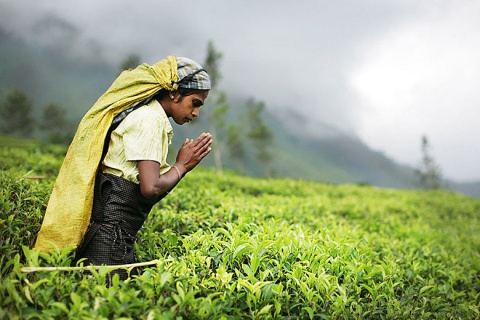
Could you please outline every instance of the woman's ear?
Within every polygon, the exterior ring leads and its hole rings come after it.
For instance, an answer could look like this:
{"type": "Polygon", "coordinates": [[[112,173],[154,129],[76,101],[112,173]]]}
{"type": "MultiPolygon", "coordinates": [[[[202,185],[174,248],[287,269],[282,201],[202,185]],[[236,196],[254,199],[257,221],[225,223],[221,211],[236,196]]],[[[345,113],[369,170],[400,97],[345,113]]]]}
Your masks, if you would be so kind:
{"type": "Polygon", "coordinates": [[[172,100],[174,102],[178,102],[181,95],[180,94],[178,90],[174,90],[174,91],[169,92],[168,97],[169,95],[170,100],[172,100]]]}

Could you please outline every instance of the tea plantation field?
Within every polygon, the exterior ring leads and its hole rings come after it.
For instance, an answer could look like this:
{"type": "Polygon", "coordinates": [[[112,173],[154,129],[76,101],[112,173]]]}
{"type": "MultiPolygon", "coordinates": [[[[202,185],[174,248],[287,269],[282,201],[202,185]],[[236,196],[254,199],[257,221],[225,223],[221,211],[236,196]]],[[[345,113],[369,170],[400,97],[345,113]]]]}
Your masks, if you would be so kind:
{"type": "Polygon", "coordinates": [[[64,150],[56,146],[0,146],[0,265],[0,319],[480,319],[480,200],[446,192],[408,191],[382,189],[368,186],[334,185],[287,179],[254,179],[227,173],[220,175],[208,169],[198,168],[189,174],[170,195],[155,207],[138,237],[137,252],[140,261],[157,260],[156,264],[146,267],[142,275],[123,282],[116,280],[111,288],[105,286],[106,268],[88,273],[83,270],[23,272],[21,268],[28,266],[70,266],[73,251],[68,248],[46,255],[31,250],[41,223],[50,191],[61,163],[64,150]]]}

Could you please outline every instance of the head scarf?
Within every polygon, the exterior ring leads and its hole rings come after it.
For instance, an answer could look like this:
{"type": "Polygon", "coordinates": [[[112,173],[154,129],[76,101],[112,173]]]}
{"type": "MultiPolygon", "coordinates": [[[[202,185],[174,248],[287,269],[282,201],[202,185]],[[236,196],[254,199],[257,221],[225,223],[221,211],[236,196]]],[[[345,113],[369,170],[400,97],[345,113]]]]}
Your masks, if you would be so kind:
{"type": "Polygon", "coordinates": [[[176,82],[178,88],[185,89],[207,90],[211,90],[211,86],[210,79],[208,73],[204,70],[202,66],[196,62],[188,58],[182,57],[177,57],[177,67],[178,75],[180,80],[176,82]]]}
{"type": "MultiPolygon", "coordinates": [[[[123,71],[107,91],[103,94],[86,114],[81,121],[74,138],[68,150],[51,194],[43,222],[36,241],[35,248],[44,251],[49,251],[55,246],[60,248],[78,245],[86,232],[90,219],[93,201],[93,192],[96,173],[100,162],[106,135],[114,117],[134,104],[144,100],[163,89],[170,91],[179,89],[179,72],[183,76],[185,71],[189,73],[202,68],[199,64],[190,59],[180,58],[181,64],[179,68],[175,56],[171,56],[153,65],[143,64],[132,70],[123,71]]],[[[210,88],[207,72],[198,72],[186,86],[197,86],[201,88],[210,88]]]]}

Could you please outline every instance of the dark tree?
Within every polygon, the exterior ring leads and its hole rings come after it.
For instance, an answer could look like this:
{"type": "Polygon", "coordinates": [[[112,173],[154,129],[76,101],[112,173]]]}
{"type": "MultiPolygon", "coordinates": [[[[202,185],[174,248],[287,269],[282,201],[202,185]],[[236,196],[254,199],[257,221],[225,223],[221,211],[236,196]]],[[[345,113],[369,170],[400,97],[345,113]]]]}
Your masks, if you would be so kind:
{"type": "Polygon", "coordinates": [[[422,136],[421,146],[422,158],[417,169],[415,170],[415,174],[417,181],[418,186],[424,189],[438,190],[443,188],[441,172],[440,168],[436,164],[433,158],[430,153],[430,146],[428,140],[426,136],[422,136]]]}
{"type": "Polygon", "coordinates": [[[257,151],[257,159],[264,165],[265,173],[267,177],[271,175],[272,145],[273,141],[273,135],[267,124],[263,123],[263,114],[265,107],[264,101],[257,102],[252,98],[247,102],[248,124],[250,129],[247,133],[247,137],[252,141],[257,151]]]}
{"type": "Polygon", "coordinates": [[[239,170],[244,171],[244,161],[246,153],[245,147],[243,141],[243,135],[240,129],[241,126],[234,124],[230,124],[228,127],[228,131],[226,140],[226,144],[228,148],[229,155],[239,170]]]}
{"type": "Polygon", "coordinates": [[[204,66],[208,73],[211,81],[212,88],[216,88],[217,85],[221,78],[220,67],[220,61],[223,55],[222,53],[216,50],[212,41],[209,41],[207,49],[207,56],[205,61],[204,66]]]}
{"type": "Polygon", "coordinates": [[[52,103],[44,107],[40,124],[40,129],[46,134],[48,142],[62,144],[70,142],[73,136],[73,132],[70,124],[67,119],[66,114],[66,110],[56,104],[52,103]]]}
{"type": "Polygon", "coordinates": [[[214,157],[215,165],[218,172],[223,172],[223,163],[222,158],[225,145],[227,141],[224,137],[228,133],[229,127],[226,121],[226,116],[230,108],[230,105],[224,92],[217,89],[218,83],[221,77],[220,70],[220,60],[222,56],[222,53],[216,50],[212,42],[208,42],[207,56],[203,65],[210,77],[212,88],[209,94],[209,101],[213,101],[204,110],[208,124],[209,130],[214,138],[214,144],[212,148],[212,152],[214,157]]]}
{"type": "Polygon", "coordinates": [[[7,95],[5,102],[0,105],[0,118],[1,120],[0,129],[2,133],[10,135],[17,135],[23,137],[31,137],[33,133],[35,123],[31,113],[32,113],[32,104],[24,92],[18,89],[12,89],[7,95]]]}
{"type": "Polygon", "coordinates": [[[136,54],[131,54],[121,63],[120,67],[121,71],[132,69],[133,69],[140,65],[141,64],[141,60],[140,55],[136,54]]]}

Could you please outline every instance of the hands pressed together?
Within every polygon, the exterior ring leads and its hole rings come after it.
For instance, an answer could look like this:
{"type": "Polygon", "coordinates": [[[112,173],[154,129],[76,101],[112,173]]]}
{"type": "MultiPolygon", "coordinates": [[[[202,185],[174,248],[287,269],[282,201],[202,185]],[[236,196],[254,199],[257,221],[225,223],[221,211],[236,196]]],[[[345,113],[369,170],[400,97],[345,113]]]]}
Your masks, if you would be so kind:
{"type": "Polygon", "coordinates": [[[205,156],[209,154],[213,140],[211,133],[202,133],[199,137],[194,140],[190,139],[186,139],[179,151],[177,155],[175,164],[170,171],[164,174],[160,175],[160,166],[158,162],[149,160],[138,161],[140,187],[140,191],[145,198],[150,199],[157,198],[172,189],[180,180],[184,175],[198,165],[205,156]]]}
{"type": "Polygon", "coordinates": [[[203,133],[194,140],[192,139],[186,139],[179,151],[177,155],[176,160],[175,166],[181,171],[182,176],[190,171],[200,163],[202,159],[210,153],[211,149],[211,145],[213,141],[212,135],[209,133],[203,133]]]}

